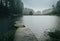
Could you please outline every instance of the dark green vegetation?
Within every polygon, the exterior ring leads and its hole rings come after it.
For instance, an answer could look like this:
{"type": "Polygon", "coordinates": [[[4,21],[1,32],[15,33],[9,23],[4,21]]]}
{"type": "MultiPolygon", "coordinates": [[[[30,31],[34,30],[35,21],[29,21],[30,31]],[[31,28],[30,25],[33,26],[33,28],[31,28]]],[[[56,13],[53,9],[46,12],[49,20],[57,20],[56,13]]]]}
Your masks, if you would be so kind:
{"type": "MultiPolygon", "coordinates": [[[[56,28],[54,32],[51,31],[46,34],[49,36],[49,38],[45,40],[47,41],[60,41],[60,30],[58,30],[59,28],[57,26],[57,30],[56,28]]],[[[60,0],[57,2],[55,9],[54,7],[53,5],[54,10],[53,14],[56,15],[60,16],[60,0]]],[[[52,30],[53,30],[53,29],[52,28],[52,30]]]]}
{"type": "Polygon", "coordinates": [[[33,12],[31,11],[30,10],[29,15],[33,15],[33,12]]]}
{"type": "Polygon", "coordinates": [[[56,5],[57,6],[52,5],[53,9],[53,11],[49,14],[53,15],[57,15],[60,16],[60,0],[59,0],[56,5]]]}
{"type": "Polygon", "coordinates": [[[24,8],[23,11],[23,15],[33,15],[34,14],[34,10],[29,8],[24,8]]]}
{"type": "Polygon", "coordinates": [[[21,12],[22,14],[23,6],[23,2],[22,4],[21,0],[1,0],[0,3],[0,15],[4,16],[9,15],[15,15],[13,14],[18,15],[22,15],[21,12]]]}
{"type": "Polygon", "coordinates": [[[17,28],[14,26],[16,20],[18,20],[18,18],[22,16],[23,6],[23,4],[21,0],[0,0],[0,41],[13,41],[15,32],[17,28]]]}
{"type": "Polygon", "coordinates": [[[60,30],[56,30],[53,32],[48,32],[48,34],[47,34],[49,37],[50,38],[45,41],[60,41],[60,30]]]}
{"type": "MultiPolygon", "coordinates": [[[[49,38],[45,40],[48,41],[60,41],[60,31],[58,27],[57,26],[57,30],[56,28],[54,32],[51,32],[53,31],[47,32],[47,36],[49,36],[49,38]]],[[[53,6],[54,12],[53,10],[53,15],[57,15],[60,16],[60,0],[59,0],[56,5],[56,7],[53,6]]],[[[53,29],[52,28],[52,30],[53,30],[53,29]]]]}

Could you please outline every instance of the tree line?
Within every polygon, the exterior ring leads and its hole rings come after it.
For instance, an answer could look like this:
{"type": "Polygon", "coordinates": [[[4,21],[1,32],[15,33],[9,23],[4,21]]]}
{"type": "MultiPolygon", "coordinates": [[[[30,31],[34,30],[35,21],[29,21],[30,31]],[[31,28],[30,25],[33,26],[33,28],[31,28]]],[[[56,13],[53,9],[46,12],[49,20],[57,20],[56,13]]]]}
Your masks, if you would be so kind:
{"type": "Polygon", "coordinates": [[[23,8],[23,4],[21,0],[0,0],[0,15],[5,15],[3,16],[7,15],[11,15],[15,14],[18,15],[22,15],[23,8]]]}
{"type": "Polygon", "coordinates": [[[56,6],[52,5],[53,9],[53,13],[52,11],[53,15],[60,15],[60,0],[56,3],[56,6]]]}

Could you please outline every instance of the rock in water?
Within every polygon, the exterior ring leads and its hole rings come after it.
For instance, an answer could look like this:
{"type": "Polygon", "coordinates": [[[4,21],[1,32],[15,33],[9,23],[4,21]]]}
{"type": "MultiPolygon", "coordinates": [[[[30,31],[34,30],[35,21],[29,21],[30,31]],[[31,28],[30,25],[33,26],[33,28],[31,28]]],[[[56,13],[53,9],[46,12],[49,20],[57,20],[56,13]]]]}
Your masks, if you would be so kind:
{"type": "Polygon", "coordinates": [[[16,32],[14,41],[38,41],[34,34],[33,33],[29,28],[18,28],[16,32]]]}

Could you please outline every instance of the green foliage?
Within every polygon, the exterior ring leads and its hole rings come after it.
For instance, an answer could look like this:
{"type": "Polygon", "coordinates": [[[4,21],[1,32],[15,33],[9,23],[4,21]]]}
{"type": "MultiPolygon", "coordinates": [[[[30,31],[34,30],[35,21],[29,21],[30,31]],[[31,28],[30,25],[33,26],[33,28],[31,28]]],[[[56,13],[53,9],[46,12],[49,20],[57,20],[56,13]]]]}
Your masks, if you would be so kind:
{"type": "Polygon", "coordinates": [[[52,10],[51,15],[59,15],[60,17],[60,0],[59,0],[56,5],[57,6],[52,5],[53,11],[52,10]]]}
{"type": "Polygon", "coordinates": [[[47,39],[47,41],[60,41],[60,31],[58,30],[53,31],[55,32],[48,32],[48,36],[51,38],[47,39]]]}
{"type": "Polygon", "coordinates": [[[34,12],[34,10],[29,8],[24,8],[23,11],[23,15],[32,15],[34,12]]]}
{"type": "Polygon", "coordinates": [[[55,32],[49,32],[48,35],[53,38],[58,39],[60,39],[60,31],[56,30],[55,32]]]}
{"type": "Polygon", "coordinates": [[[33,15],[33,12],[31,11],[30,10],[29,15],[33,15]]]}
{"type": "Polygon", "coordinates": [[[59,0],[56,5],[57,11],[59,14],[60,12],[60,0],[59,0]]]}
{"type": "Polygon", "coordinates": [[[18,14],[22,15],[23,8],[23,4],[21,0],[1,0],[0,5],[0,14],[3,15],[11,15],[15,14],[20,15],[18,14]],[[4,4],[5,2],[5,6],[4,4]],[[4,1],[4,2],[3,3],[3,1],[4,1]]]}
{"type": "Polygon", "coordinates": [[[0,41],[13,41],[15,33],[16,30],[11,30],[6,33],[1,35],[0,36],[0,41]]]}
{"type": "Polygon", "coordinates": [[[55,7],[53,4],[53,14],[56,15],[60,15],[60,0],[59,0],[56,5],[55,7]]]}

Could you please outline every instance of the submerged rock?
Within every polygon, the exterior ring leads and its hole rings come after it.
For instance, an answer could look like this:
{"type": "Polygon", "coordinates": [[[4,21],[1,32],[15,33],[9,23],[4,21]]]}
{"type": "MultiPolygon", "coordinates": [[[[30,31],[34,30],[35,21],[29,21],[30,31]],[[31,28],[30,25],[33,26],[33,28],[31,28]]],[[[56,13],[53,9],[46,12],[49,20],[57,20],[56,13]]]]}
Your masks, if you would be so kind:
{"type": "Polygon", "coordinates": [[[33,33],[29,28],[18,28],[16,32],[14,41],[38,41],[34,34],[33,33]]]}

